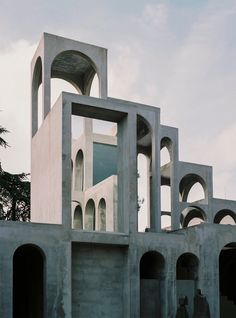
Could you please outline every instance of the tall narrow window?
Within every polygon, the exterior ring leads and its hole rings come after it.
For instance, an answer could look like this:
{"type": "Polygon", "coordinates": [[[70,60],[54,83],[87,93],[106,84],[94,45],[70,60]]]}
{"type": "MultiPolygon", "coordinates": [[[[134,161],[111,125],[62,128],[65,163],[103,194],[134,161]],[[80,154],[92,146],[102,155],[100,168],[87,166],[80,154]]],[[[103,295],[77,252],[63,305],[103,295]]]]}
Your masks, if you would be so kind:
{"type": "Polygon", "coordinates": [[[82,229],[83,225],[82,209],[80,205],[77,205],[75,209],[74,213],[73,228],[76,229],[82,229]]]}
{"type": "Polygon", "coordinates": [[[76,157],[75,162],[75,180],[74,178],[75,190],[78,191],[83,191],[84,175],[84,161],[83,154],[82,150],[79,150],[76,157]]]}
{"type": "Polygon", "coordinates": [[[101,231],[106,231],[106,203],[104,199],[102,198],[99,203],[98,208],[98,229],[101,231]]]}
{"type": "Polygon", "coordinates": [[[87,202],[85,210],[85,229],[88,230],[92,231],[95,230],[95,205],[93,200],[91,199],[87,202]]]}

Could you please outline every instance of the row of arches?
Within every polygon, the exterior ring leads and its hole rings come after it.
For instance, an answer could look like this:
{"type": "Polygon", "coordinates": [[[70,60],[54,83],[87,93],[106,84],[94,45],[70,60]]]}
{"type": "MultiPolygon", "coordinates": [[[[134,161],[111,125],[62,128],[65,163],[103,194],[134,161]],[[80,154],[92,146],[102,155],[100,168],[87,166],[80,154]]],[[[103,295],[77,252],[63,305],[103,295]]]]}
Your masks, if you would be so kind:
{"type": "MultiPolygon", "coordinates": [[[[207,204],[211,192],[209,180],[205,180],[201,173],[201,168],[199,174],[193,172],[187,173],[181,177],[178,183],[173,184],[172,176],[173,162],[178,159],[173,157],[178,155],[174,153],[174,144],[170,137],[163,137],[160,142],[161,182],[160,194],[161,200],[161,227],[171,229],[171,211],[173,211],[172,200],[177,200],[172,198],[172,191],[176,191],[172,186],[178,186],[179,200],[180,203],[202,203],[207,204]]],[[[138,175],[137,179],[138,199],[137,210],[138,208],[138,231],[144,231],[148,228],[152,227],[152,219],[155,219],[152,215],[152,194],[153,190],[152,183],[152,128],[148,121],[139,114],[137,117],[137,165],[138,175]]],[[[180,224],[180,228],[197,224],[207,221],[207,217],[206,212],[199,208],[190,205],[181,213],[180,224]]],[[[235,215],[233,211],[225,209],[217,213],[214,219],[214,223],[227,224],[235,224],[235,215]]],[[[191,167],[192,171],[195,167],[191,167]]],[[[207,172],[204,171],[203,176],[207,172]]]]}
{"type": "Polygon", "coordinates": [[[75,207],[73,219],[73,228],[76,229],[83,229],[91,231],[97,230],[100,231],[106,231],[106,202],[104,198],[99,199],[98,207],[96,212],[95,204],[93,200],[94,199],[89,199],[86,204],[85,207],[84,214],[81,205],[79,204],[75,207]],[[97,215],[97,219],[96,221],[96,217],[97,215]]]}
{"type": "MultiPolygon", "coordinates": [[[[164,301],[165,295],[166,262],[164,256],[160,253],[156,251],[148,251],[141,257],[139,266],[140,282],[140,318],[151,317],[165,317],[164,301]]],[[[221,317],[234,317],[236,313],[236,309],[234,305],[236,301],[235,289],[236,279],[235,269],[236,263],[236,243],[231,243],[224,246],[220,252],[218,261],[219,271],[219,292],[215,294],[219,294],[220,314],[221,317]]],[[[199,294],[198,284],[199,274],[200,276],[199,267],[200,263],[198,257],[191,253],[184,253],[178,257],[175,266],[176,305],[180,299],[187,297],[186,308],[189,317],[195,316],[196,314],[193,301],[197,294],[199,294]]],[[[207,297],[204,298],[205,303],[209,306],[207,297]]],[[[203,300],[201,295],[201,304],[203,300]]]]}
{"type": "MultiPolygon", "coordinates": [[[[141,257],[140,264],[140,318],[149,317],[164,317],[163,306],[165,295],[166,262],[162,254],[156,251],[148,251],[141,257]]],[[[183,295],[189,296],[190,317],[192,313],[192,303],[197,287],[198,274],[199,260],[193,253],[183,253],[177,260],[175,268],[176,290],[176,297],[177,299],[183,295]]]]}
{"type": "MultiPolygon", "coordinates": [[[[192,226],[203,223],[208,222],[207,214],[204,211],[204,210],[199,207],[193,206],[189,206],[183,210],[180,216],[180,228],[184,228],[192,226]]],[[[225,224],[235,225],[236,223],[236,214],[232,210],[226,209],[222,209],[216,213],[214,219],[213,218],[213,223],[218,224],[222,224],[227,225],[225,224]]],[[[162,228],[167,230],[171,228],[171,213],[166,212],[162,212],[161,221],[162,224],[162,228]]]]}

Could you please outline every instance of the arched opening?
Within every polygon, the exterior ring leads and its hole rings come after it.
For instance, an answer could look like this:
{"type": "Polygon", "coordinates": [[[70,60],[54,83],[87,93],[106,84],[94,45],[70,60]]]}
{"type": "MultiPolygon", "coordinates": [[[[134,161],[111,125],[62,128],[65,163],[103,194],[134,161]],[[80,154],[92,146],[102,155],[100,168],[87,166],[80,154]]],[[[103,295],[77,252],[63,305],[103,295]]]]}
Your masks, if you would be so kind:
{"type": "Polygon", "coordinates": [[[200,201],[206,199],[206,184],[204,180],[199,176],[194,174],[189,174],[182,178],[182,179],[179,185],[180,201],[184,202],[188,202],[190,203],[200,201]]]}
{"type": "Polygon", "coordinates": [[[181,216],[180,223],[183,228],[192,226],[200,224],[204,222],[206,222],[207,218],[205,212],[201,209],[198,207],[190,206],[182,211],[181,216]]]}
{"type": "Polygon", "coordinates": [[[44,316],[44,256],[41,250],[37,246],[31,245],[23,245],[16,250],[13,257],[13,317],[16,318],[22,317],[27,318],[43,318],[44,316]]]}
{"type": "Polygon", "coordinates": [[[235,213],[231,210],[225,209],[223,209],[216,213],[214,220],[214,223],[221,224],[226,224],[235,225],[236,223],[236,217],[235,213]]]}
{"type": "Polygon", "coordinates": [[[80,205],[77,205],[75,209],[74,213],[73,228],[76,229],[82,229],[83,227],[83,218],[82,209],[80,205]]]}
{"type": "Polygon", "coordinates": [[[102,231],[106,231],[106,203],[104,199],[103,198],[99,201],[98,210],[98,230],[102,231]]]}
{"type": "Polygon", "coordinates": [[[80,52],[72,50],[68,50],[60,53],[54,58],[51,68],[51,78],[57,78],[62,79],[70,83],[75,87],[77,91],[84,95],[90,95],[91,86],[95,75],[97,71],[95,65],[91,59],[86,55],[80,52]]]}
{"type": "Polygon", "coordinates": [[[92,231],[95,230],[95,205],[93,200],[91,199],[89,199],[86,205],[85,210],[85,229],[88,230],[92,231]]]}
{"type": "Polygon", "coordinates": [[[148,158],[146,155],[142,154],[138,154],[137,160],[138,174],[137,182],[138,202],[138,231],[143,232],[145,231],[145,229],[150,227],[150,219],[148,201],[148,194],[149,196],[148,189],[149,188],[148,181],[149,167],[150,163],[148,158]]]}
{"type": "Polygon", "coordinates": [[[197,288],[198,270],[199,261],[197,257],[193,254],[189,253],[183,253],[178,259],[176,265],[176,288],[177,304],[179,301],[179,299],[186,296],[188,300],[188,304],[186,307],[187,310],[190,318],[193,314],[194,305],[193,307],[193,301],[196,291],[197,288]]]}
{"type": "Polygon", "coordinates": [[[76,156],[75,163],[75,172],[74,177],[75,175],[74,184],[75,191],[83,191],[84,185],[84,158],[82,150],[79,150],[76,156]]]}
{"type": "Polygon", "coordinates": [[[166,230],[170,230],[171,228],[171,170],[170,162],[171,164],[173,154],[172,153],[173,149],[172,148],[172,141],[167,137],[165,137],[161,139],[160,148],[161,150],[160,155],[160,159],[161,165],[160,163],[161,179],[161,190],[160,194],[161,196],[161,228],[166,230]]]}
{"type": "Polygon", "coordinates": [[[40,87],[42,83],[42,62],[41,57],[38,57],[34,67],[32,85],[32,134],[34,135],[40,126],[42,122],[43,115],[42,96],[42,86],[40,89],[40,87]]]}
{"type": "Polygon", "coordinates": [[[66,92],[71,93],[78,94],[79,92],[72,84],[65,80],[58,78],[51,78],[51,107],[53,106],[60,95],[63,91],[66,92]]]}
{"type": "Polygon", "coordinates": [[[161,166],[163,166],[169,163],[170,161],[170,155],[168,150],[167,147],[163,147],[161,150],[161,156],[160,154],[161,162],[161,166]]]}
{"type": "Polygon", "coordinates": [[[152,133],[151,128],[149,124],[142,116],[138,115],[137,118],[137,190],[138,196],[137,200],[138,218],[138,231],[143,231],[147,228],[152,228],[152,218],[151,213],[152,209],[151,205],[152,181],[152,133]]]}
{"type": "Polygon", "coordinates": [[[236,317],[236,292],[235,288],[236,284],[236,243],[230,243],[225,246],[221,251],[219,257],[219,272],[220,304],[220,317],[236,317]]]}
{"type": "Polygon", "coordinates": [[[159,253],[155,251],[150,251],[143,255],[140,261],[140,317],[143,318],[149,317],[150,318],[159,317],[163,317],[162,306],[164,294],[164,279],[165,261],[163,256],[159,253]]]}

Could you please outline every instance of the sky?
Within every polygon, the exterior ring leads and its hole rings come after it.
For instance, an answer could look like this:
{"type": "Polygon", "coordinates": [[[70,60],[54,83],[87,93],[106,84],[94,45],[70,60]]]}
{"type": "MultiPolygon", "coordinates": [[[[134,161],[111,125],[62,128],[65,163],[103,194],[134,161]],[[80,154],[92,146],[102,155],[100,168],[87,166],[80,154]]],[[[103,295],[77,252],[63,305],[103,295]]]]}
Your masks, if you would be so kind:
{"type": "Polygon", "coordinates": [[[103,46],[108,49],[108,66],[109,96],[161,107],[161,123],[179,128],[180,160],[200,163],[213,166],[214,196],[230,199],[236,199],[236,152],[234,148],[236,136],[236,0],[158,0],[154,1],[139,0],[117,1],[111,0],[87,1],[71,0],[63,1],[49,0],[24,0],[20,1],[0,0],[1,7],[0,14],[0,124],[11,132],[4,137],[11,146],[7,149],[0,149],[0,158],[3,168],[11,172],[30,172],[30,62],[43,32],[52,33],[95,45],[103,46]]]}

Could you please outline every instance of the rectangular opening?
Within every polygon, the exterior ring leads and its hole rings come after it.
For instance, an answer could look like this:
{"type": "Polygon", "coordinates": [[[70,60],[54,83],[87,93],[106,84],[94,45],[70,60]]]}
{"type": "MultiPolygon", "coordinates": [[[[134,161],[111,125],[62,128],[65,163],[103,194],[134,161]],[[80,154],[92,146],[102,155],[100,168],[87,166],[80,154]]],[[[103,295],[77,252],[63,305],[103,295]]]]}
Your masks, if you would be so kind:
{"type": "Polygon", "coordinates": [[[71,190],[72,204],[71,206],[72,228],[79,230],[110,232],[121,232],[119,217],[122,214],[118,212],[118,191],[119,169],[118,164],[121,151],[118,150],[120,137],[118,139],[119,120],[123,117],[123,113],[114,112],[98,109],[91,111],[94,107],[74,104],[72,107],[71,128],[71,190]],[[104,120],[106,116],[107,115],[108,120],[104,120]],[[88,112],[84,111],[86,107],[88,112]],[[113,121],[115,118],[118,122],[113,121]]]}

